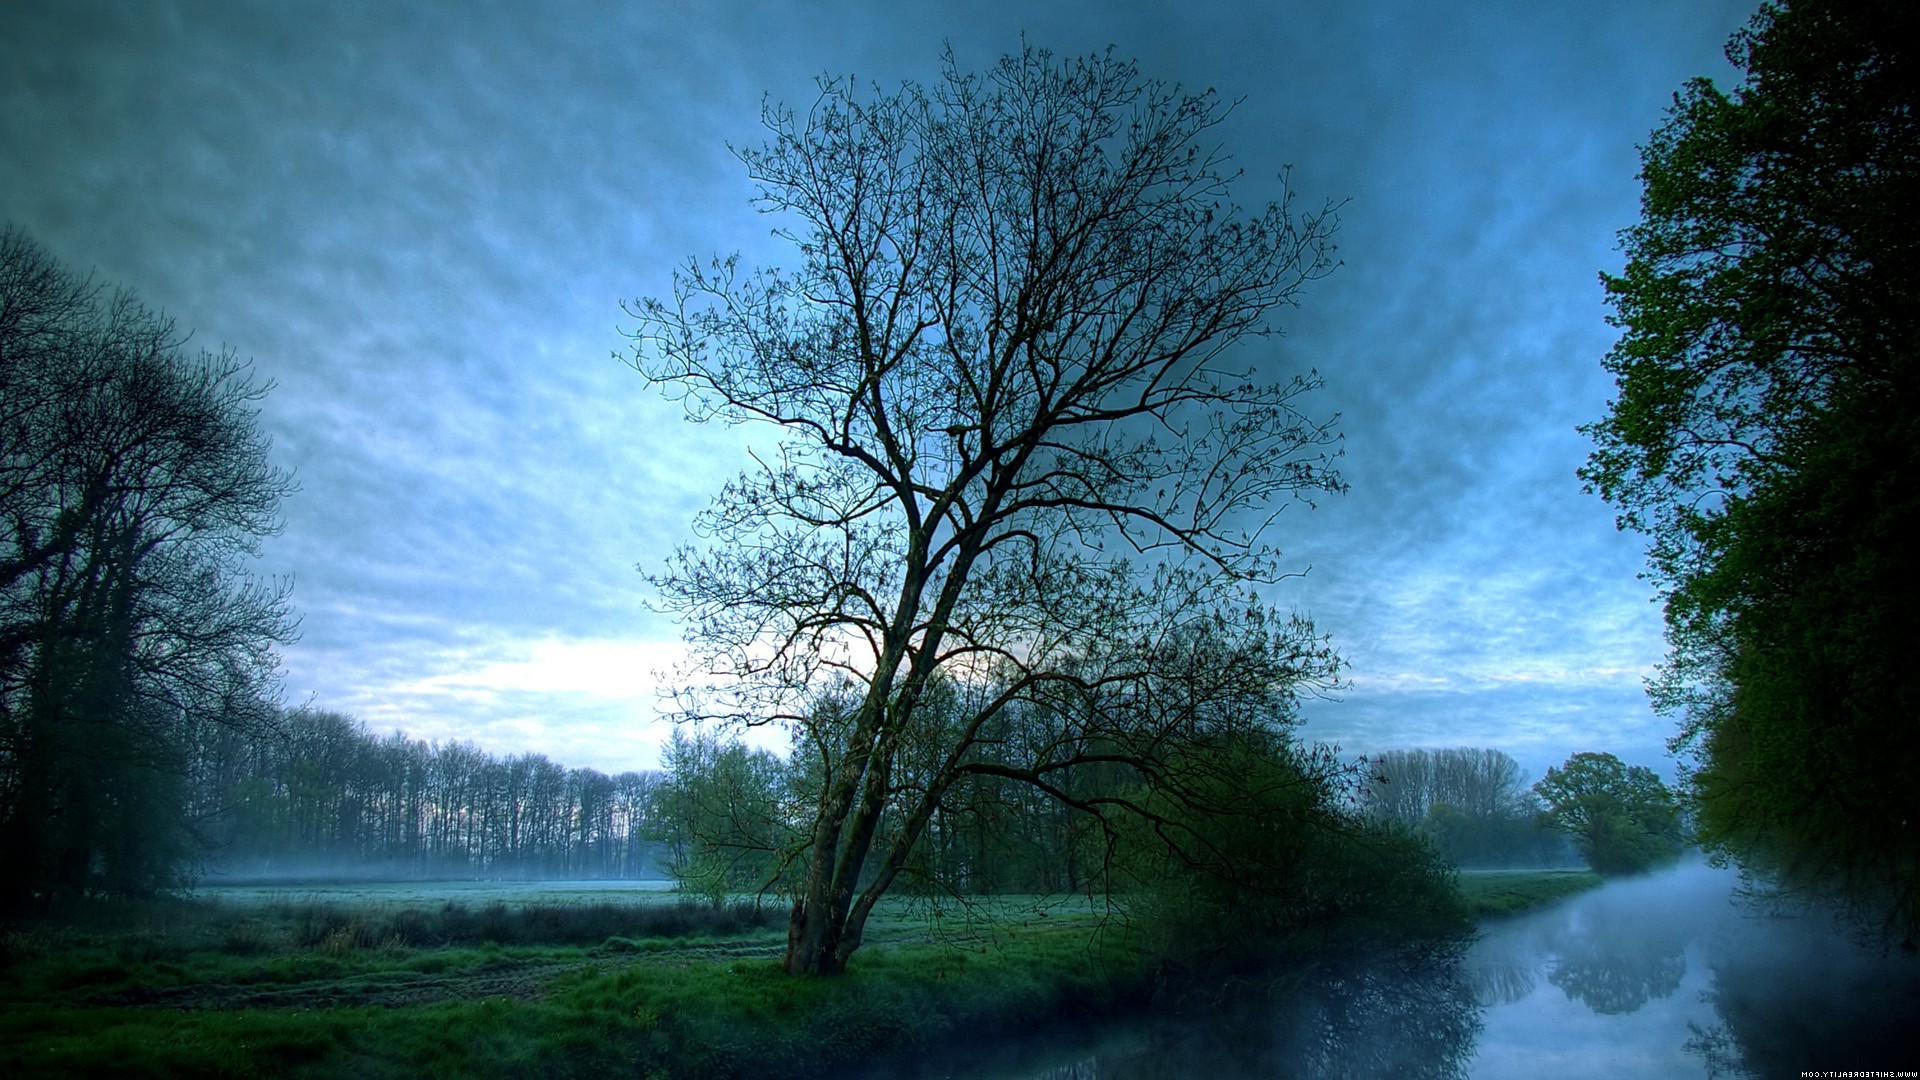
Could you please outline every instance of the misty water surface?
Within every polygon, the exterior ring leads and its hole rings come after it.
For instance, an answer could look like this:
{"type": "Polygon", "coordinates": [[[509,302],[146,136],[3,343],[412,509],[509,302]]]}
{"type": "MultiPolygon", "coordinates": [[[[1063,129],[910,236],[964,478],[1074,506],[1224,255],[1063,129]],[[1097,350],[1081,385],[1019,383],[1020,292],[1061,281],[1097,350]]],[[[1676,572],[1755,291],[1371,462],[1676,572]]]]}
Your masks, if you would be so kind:
{"type": "Polygon", "coordinates": [[[1063,1031],[992,1051],[992,1063],[927,1062],[920,1075],[1002,1080],[1383,1076],[1520,1078],[1798,1076],[1801,1070],[1920,1069],[1920,1040],[1906,1031],[1920,1015],[1920,962],[1859,947],[1821,915],[1766,915],[1736,901],[1737,874],[1694,863],[1657,876],[1618,882],[1539,912],[1489,923],[1459,966],[1414,977],[1392,970],[1340,971],[1275,1001],[1231,1001],[1202,1015],[1144,1017],[1097,1031],[1063,1031]]]}
{"type": "Polygon", "coordinates": [[[282,881],[251,881],[241,884],[203,883],[192,892],[197,898],[239,906],[276,901],[436,905],[448,902],[463,902],[478,905],[499,901],[513,904],[631,902],[643,895],[649,897],[676,889],[672,879],[615,879],[503,881],[489,880],[451,881],[324,881],[301,878],[282,881]]]}

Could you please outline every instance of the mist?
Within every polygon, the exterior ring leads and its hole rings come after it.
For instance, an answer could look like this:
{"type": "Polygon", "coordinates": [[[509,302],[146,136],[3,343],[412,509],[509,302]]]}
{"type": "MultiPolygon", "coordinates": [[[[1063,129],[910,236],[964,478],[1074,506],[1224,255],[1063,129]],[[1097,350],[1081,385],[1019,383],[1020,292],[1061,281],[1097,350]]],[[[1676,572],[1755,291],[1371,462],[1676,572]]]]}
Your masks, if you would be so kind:
{"type": "Polygon", "coordinates": [[[1203,1075],[1216,1078],[1287,1076],[1527,1077],[1765,1077],[1799,1075],[1802,1070],[1909,1069],[1920,1057],[1920,1039],[1908,1030],[1920,1009],[1920,972],[1908,957],[1863,946],[1826,910],[1767,907],[1746,896],[1739,873],[1694,859],[1654,875],[1619,880],[1555,906],[1483,924],[1481,935],[1456,965],[1402,968],[1376,962],[1322,972],[1317,982],[1276,981],[1263,998],[1178,1006],[1110,1028],[1063,1039],[1061,1031],[1018,1047],[998,1047],[969,1073],[946,1061],[919,1074],[999,1080],[1116,1080],[1203,1075]]]}

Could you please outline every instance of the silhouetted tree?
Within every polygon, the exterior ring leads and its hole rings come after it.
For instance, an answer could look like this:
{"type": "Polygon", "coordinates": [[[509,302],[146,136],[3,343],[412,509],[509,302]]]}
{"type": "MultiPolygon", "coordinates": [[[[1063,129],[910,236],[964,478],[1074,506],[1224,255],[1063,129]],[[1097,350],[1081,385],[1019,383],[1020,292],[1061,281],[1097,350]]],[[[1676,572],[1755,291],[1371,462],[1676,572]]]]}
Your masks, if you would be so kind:
{"type": "Polygon", "coordinates": [[[717,543],[680,551],[654,582],[716,679],[690,693],[689,714],[747,724],[793,724],[820,756],[785,965],[793,974],[842,971],[874,904],[895,882],[958,784],[970,776],[998,776],[1090,813],[1117,812],[1123,800],[1079,798],[1055,782],[1082,762],[1115,761],[1164,785],[1174,746],[1246,717],[1284,716],[1297,689],[1329,676],[1334,660],[1305,623],[1276,616],[1245,594],[1246,583],[1284,577],[1261,535],[1285,499],[1342,487],[1329,468],[1334,431],[1300,411],[1316,375],[1265,381],[1231,348],[1272,330],[1271,315],[1329,267],[1330,211],[1295,217],[1286,200],[1246,217],[1228,200],[1232,173],[1207,140],[1225,111],[1214,94],[1185,95],[1106,55],[1069,63],[1029,50],[976,77],[949,67],[936,87],[869,93],[830,79],[806,111],[765,110],[771,142],[739,154],[799,257],[793,272],[743,270],[733,258],[685,266],[669,299],[638,304],[633,363],[652,383],[684,399],[691,420],[765,423],[777,434],[755,468],[726,486],[697,526],[717,543]],[[992,741],[1020,712],[1056,725],[1012,761],[992,741]],[[835,679],[845,684],[850,710],[819,713],[808,705],[835,679]],[[953,710],[922,710],[931,683],[944,671],[956,696],[953,710]]]}
{"type": "Polygon", "coordinates": [[[276,674],[271,647],[293,637],[286,592],[248,577],[244,564],[279,526],[277,511],[290,479],[270,464],[253,405],[268,391],[232,353],[187,353],[170,321],[62,269],[17,231],[0,233],[0,864],[7,866],[0,906],[82,892],[145,893],[171,884],[192,847],[183,815],[191,725],[201,720],[243,725],[263,718],[276,674]]]}
{"type": "Polygon", "coordinates": [[[1840,897],[1891,936],[1912,942],[1920,907],[1920,681],[1910,655],[1920,636],[1920,576],[1911,572],[1911,539],[1920,529],[1920,381],[1914,370],[1920,331],[1920,250],[1913,213],[1920,191],[1920,13],[1902,0],[1796,0],[1765,6],[1726,50],[1746,78],[1730,95],[1703,78],[1689,83],[1642,153],[1642,222],[1625,231],[1626,271],[1603,277],[1622,337],[1605,361],[1620,389],[1607,418],[1586,428],[1598,446],[1581,475],[1622,512],[1620,524],[1649,534],[1654,578],[1665,592],[1670,656],[1653,699],[1682,722],[1672,749],[1697,759],[1687,783],[1702,843],[1789,887],[1840,897]]]}

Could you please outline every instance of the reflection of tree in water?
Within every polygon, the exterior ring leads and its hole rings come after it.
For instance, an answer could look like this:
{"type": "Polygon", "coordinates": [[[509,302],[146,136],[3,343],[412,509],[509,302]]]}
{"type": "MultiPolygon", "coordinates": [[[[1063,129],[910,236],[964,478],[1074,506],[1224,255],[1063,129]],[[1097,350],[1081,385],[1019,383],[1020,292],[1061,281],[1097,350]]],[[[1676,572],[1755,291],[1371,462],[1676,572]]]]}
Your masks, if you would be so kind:
{"type": "Polygon", "coordinates": [[[1682,1045],[1686,1051],[1701,1058],[1706,1068],[1708,1080],[1746,1080],[1756,1075],[1745,1067],[1744,1059],[1736,1039],[1723,1023],[1706,1027],[1690,1022],[1688,1026],[1693,1035],[1682,1045]]]}
{"type": "Polygon", "coordinates": [[[1622,910],[1594,911],[1594,918],[1582,925],[1568,927],[1554,941],[1556,955],[1547,976],[1552,984],[1601,1015],[1632,1013],[1652,999],[1668,997],[1679,986],[1687,970],[1684,951],[1689,935],[1684,927],[1636,917],[1622,910]]]}
{"type": "Polygon", "coordinates": [[[1032,1074],[1030,1080],[1100,1080],[1101,1075],[1098,1055],[1081,1059],[1071,1063],[1050,1068],[1038,1073],[1032,1074]]]}
{"type": "Polygon", "coordinates": [[[1463,965],[1463,976],[1472,990],[1476,1003],[1483,1007],[1511,1004],[1527,997],[1536,988],[1540,946],[1533,936],[1517,936],[1509,931],[1482,938],[1468,954],[1463,965]]]}
{"type": "Polygon", "coordinates": [[[1579,947],[1559,955],[1547,978],[1571,998],[1579,1000],[1597,1013],[1609,1015],[1632,1013],[1654,998],[1664,998],[1678,988],[1687,968],[1681,948],[1668,951],[1652,947],[1652,942],[1611,942],[1587,939],[1579,947]]]}
{"type": "Polygon", "coordinates": [[[1323,1078],[1390,1076],[1437,1080],[1465,1076],[1480,1022],[1471,990],[1456,968],[1409,973],[1390,968],[1376,968],[1349,974],[1324,976],[1276,1001],[1246,1001],[1204,1019],[1190,1018],[1157,1026],[1145,1048],[1101,1054],[1035,1074],[1032,1080],[1165,1080],[1201,1075],[1215,1080],[1277,1076],[1323,1078]]]}
{"type": "Polygon", "coordinates": [[[1713,974],[1713,988],[1707,995],[1722,1022],[1698,1033],[1686,1046],[1722,1077],[1794,1075],[1814,1062],[1845,1062],[1832,1067],[1860,1070],[1911,1070],[1920,1058],[1920,1030],[1912,1021],[1920,1012],[1920,968],[1912,958],[1865,949],[1838,932],[1824,917],[1746,920],[1731,925],[1709,942],[1708,962],[1713,974]]]}
{"type": "Polygon", "coordinates": [[[1432,1078],[1463,1077],[1481,1021],[1470,990],[1455,968],[1410,978],[1388,970],[1376,970],[1328,983],[1301,1011],[1294,1034],[1292,1051],[1276,1059],[1289,1064],[1288,1074],[1313,1077],[1382,1076],[1432,1078]]]}
{"type": "Polygon", "coordinates": [[[1484,1007],[1509,1004],[1522,1000],[1532,992],[1537,984],[1533,972],[1527,965],[1510,962],[1488,962],[1473,965],[1467,975],[1476,1003],[1484,1007]]]}

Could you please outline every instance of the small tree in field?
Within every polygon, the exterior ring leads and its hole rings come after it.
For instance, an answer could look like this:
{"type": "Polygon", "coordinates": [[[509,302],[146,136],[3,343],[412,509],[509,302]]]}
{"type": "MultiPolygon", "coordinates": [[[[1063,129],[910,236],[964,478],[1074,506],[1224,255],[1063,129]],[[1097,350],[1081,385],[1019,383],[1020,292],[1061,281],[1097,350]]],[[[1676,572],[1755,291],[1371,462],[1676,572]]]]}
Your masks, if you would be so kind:
{"type": "Polygon", "coordinates": [[[634,367],[686,404],[691,420],[764,423],[778,434],[752,469],[727,485],[697,523],[710,546],[682,549],[653,580],[715,680],[689,693],[694,717],[793,728],[814,812],[797,860],[786,969],[797,974],[842,971],[874,904],[894,883],[948,793],[969,776],[1019,781],[1107,823],[1119,813],[1154,817],[1171,843],[1194,837],[1122,785],[1084,792],[1067,781],[1083,765],[1119,771],[1161,792],[1181,790],[1197,747],[1236,728],[1285,726],[1297,690],[1333,675],[1335,659],[1304,621],[1272,613],[1247,588],[1285,576],[1261,536],[1286,500],[1338,489],[1331,424],[1300,411],[1318,376],[1265,377],[1233,347],[1273,331],[1271,315],[1330,267],[1331,209],[1297,217],[1287,196],[1250,217],[1230,202],[1226,160],[1205,141],[1227,111],[1214,94],[1184,95],[1108,55],[1068,63],[1031,49],[972,77],[949,65],[938,85],[869,93],[830,79],[806,112],[766,109],[767,145],[738,152],[798,256],[797,269],[744,271],[733,258],[684,266],[670,298],[637,304],[634,367]]]}

